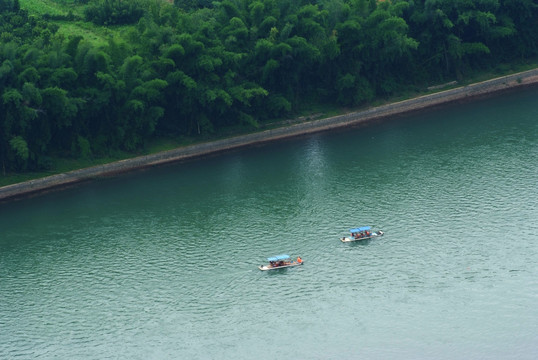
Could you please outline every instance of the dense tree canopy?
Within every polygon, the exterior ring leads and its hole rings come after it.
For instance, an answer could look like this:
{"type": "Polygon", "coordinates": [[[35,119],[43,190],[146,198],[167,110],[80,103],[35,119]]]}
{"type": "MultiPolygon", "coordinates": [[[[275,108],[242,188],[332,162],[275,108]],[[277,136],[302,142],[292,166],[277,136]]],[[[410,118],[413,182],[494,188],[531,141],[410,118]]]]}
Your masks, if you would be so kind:
{"type": "Polygon", "coordinates": [[[131,151],[141,150],[153,135],[194,136],[218,132],[229,126],[257,127],[266,120],[291,115],[305,105],[315,102],[353,106],[402,90],[455,79],[477,70],[493,68],[500,63],[533,58],[538,55],[538,1],[534,0],[319,0],[315,1],[299,0],[176,0],[174,4],[159,0],[83,0],[85,21],[108,26],[131,24],[129,30],[120,38],[111,34],[106,44],[96,45],[82,36],[62,36],[56,24],[22,9],[18,0],[0,0],[0,159],[4,172],[48,168],[51,156],[82,158],[105,155],[116,149],[131,151]]]}

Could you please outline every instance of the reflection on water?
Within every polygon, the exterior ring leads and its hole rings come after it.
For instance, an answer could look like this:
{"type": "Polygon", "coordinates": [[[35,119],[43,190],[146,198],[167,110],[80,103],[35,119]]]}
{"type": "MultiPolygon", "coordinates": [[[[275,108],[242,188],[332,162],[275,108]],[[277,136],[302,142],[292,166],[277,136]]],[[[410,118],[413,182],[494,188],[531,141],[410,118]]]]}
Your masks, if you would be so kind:
{"type": "Polygon", "coordinates": [[[150,358],[237,359],[268,358],[277,349],[287,355],[311,359],[358,358],[393,359],[441,358],[535,359],[538,355],[537,265],[538,215],[538,129],[535,90],[373,125],[280,142],[97,182],[0,206],[0,295],[0,358],[38,358],[143,359],[150,358]],[[267,257],[281,253],[304,258],[304,266],[265,273],[256,269],[267,257]],[[385,230],[383,238],[348,244],[338,241],[350,227],[369,225],[385,230]]]}

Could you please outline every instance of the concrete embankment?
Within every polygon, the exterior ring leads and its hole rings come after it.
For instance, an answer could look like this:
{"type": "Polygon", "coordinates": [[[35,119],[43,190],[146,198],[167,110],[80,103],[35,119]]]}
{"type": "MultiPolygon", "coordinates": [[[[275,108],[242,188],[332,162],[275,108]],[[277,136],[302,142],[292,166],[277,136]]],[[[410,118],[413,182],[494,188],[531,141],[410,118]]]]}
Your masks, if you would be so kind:
{"type": "Polygon", "coordinates": [[[0,187],[0,201],[64,186],[102,176],[106,176],[185,159],[260,143],[348,126],[354,125],[399,114],[415,111],[442,104],[470,99],[516,88],[538,84],[538,69],[527,71],[482,82],[394,103],[334,117],[300,123],[292,125],[226,139],[184,147],[151,155],[137,157],[108,164],[82,169],[16,184],[0,187]]]}

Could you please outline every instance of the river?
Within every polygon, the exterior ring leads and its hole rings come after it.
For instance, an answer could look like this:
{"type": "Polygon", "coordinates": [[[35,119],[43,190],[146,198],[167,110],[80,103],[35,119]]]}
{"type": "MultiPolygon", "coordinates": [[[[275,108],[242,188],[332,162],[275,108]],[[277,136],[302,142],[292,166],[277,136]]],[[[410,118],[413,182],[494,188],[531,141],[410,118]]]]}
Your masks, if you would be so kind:
{"type": "Polygon", "coordinates": [[[270,143],[96,181],[0,205],[0,359],[268,359],[280,356],[312,359],[537,359],[538,349],[538,88],[464,104],[459,104],[362,126],[270,143]],[[270,256],[285,253],[303,258],[304,266],[265,272],[257,269],[270,256]],[[340,243],[349,228],[368,224],[385,232],[384,237],[357,243],[340,243]]]}

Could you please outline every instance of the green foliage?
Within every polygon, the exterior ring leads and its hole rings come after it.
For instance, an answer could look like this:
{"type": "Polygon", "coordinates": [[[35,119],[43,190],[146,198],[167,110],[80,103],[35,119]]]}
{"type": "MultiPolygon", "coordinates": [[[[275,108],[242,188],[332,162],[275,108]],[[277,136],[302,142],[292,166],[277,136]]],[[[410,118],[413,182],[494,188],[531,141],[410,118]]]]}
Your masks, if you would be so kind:
{"type": "Polygon", "coordinates": [[[148,3],[144,0],[132,0],[128,1],[118,0],[93,0],[86,8],[84,12],[85,18],[86,20],[99,25],[111,25],[134,24],[143,16],[148,3]]]}
{"type": "Polygon", "coordinates": [[[338,0],[299,1],[295,0],[176,0],[173,5],[165,1],[149,0],[80,0],[56,1],[0,0],[0,158],[6,170],[34,170],[49,167],[51,155],[87,159],[121,151],[142,152],[153,136],[165,135],[176,138],[217,135],[231,128],[255,129],[270,119],[292,116],[313,102],[334,105],[355,106],[408,89],[461,77],[478,70],[498,68],[501,62],[520,61],[538,56],[538,6],[534,0],[416,0],[412,1],[338,0]]]}
{"type": "Polygon", "coordinates": [[[77,157],[77,158],[84,159],[88,159],[92,157],[92,153],[90,144],[89,140],[85,138],[82,136],[78,135],[72,146],[71,153],[77,157]]]}
{"type": "Polygon", "coordinates": [[[10,11],[14,12],[18,12],[20,9],[20,7],[19,0],[0,0],[0,12],[10,11]]]}
{"type": "Polygon", "coordinates": [[[26,163],[29,157],[29,151],[27,143],[21,136],[14,136],[9,142],[10,145],[16,156],[16,163],[18,168],[23,169],[26,167],[26,163]]]}

